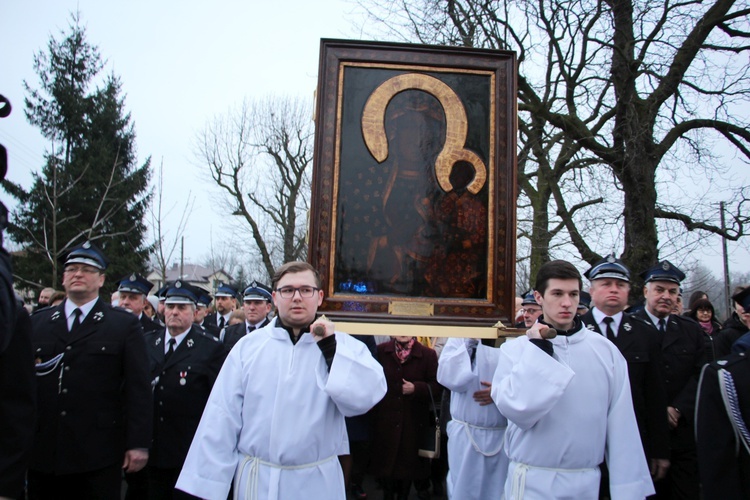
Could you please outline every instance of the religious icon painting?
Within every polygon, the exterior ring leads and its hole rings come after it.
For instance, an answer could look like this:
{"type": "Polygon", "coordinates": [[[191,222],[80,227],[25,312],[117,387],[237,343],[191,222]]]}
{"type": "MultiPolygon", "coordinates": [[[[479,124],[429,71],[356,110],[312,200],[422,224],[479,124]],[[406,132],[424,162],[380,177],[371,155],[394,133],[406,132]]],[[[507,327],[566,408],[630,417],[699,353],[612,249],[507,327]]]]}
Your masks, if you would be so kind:
{"type": "Polygon", "coordinates": [[[316,128],[309,258],[324,279],[326,298],[321,310],[333,318],[368,321],[487,325],[513,317],[515,238],[516,59],[513,52],[386,43],[323,40],[316,108],[316,128]]]}

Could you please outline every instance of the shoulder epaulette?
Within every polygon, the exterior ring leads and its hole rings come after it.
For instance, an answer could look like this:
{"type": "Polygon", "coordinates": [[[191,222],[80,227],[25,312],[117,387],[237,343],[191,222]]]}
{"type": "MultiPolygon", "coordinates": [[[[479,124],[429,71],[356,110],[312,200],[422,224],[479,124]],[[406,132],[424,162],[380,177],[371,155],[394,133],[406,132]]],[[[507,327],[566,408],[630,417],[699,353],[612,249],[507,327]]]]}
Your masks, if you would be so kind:
{"type": "Polygon", "coordinates": [[[655,327],[652,322],[648,320],[632,313],[628,313],[626,311],[623,315],[623,319],[627,318],[627,319],[632,321],[638,323],[643,326],[644,325],[649,326],[653,328],[655,328],[655,327]]]}
{"type": "Polygon", "coordinates": [[[696,326],[700,328],[700,324],[695,320],[693,318],[681,315],[672,315],[672,318],[679,320],[677,321],[682,321],[696,326]]]}
{"type": "Polygon", "coordinates": [[[37,315],[39,313],[43,312],[48,311],[57,307],[58,306],[47,306],[43,308],[41,308],[36,310],[31,313],[31,316],[37,315]]]}
{"type": "Polygon", "coordinates": [[[716,369],[725,369],[731,371],[731,367],[748,361],[749,358],[746,352],[737,353],[731,354],[712,363],[711,362],[711,366],[716,369]]]}
{"type": "Polygon", "coordinates": [[[199,331],[195,333],[197,333],[197,337],[205,338],[214,341],[219,342],[219,339],[213,335],[210,334],[206,331],[200,325],[196,325],[199,329],[199,331]]]}

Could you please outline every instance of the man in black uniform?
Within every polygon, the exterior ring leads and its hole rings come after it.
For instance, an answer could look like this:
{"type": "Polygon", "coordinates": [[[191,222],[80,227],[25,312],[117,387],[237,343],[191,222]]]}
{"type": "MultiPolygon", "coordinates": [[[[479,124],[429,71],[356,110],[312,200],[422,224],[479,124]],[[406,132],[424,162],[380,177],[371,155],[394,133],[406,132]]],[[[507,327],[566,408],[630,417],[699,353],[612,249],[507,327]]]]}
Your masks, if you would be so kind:
{"type": "Polygon", "coordinates": [[[87,242],[69,252],[64,265],[63,284],[68,298],[56,307],[47,308],[32,315],[32,343],[36,366],[38,405],[38,423],[28,476],[29,498],[46,500],[58,498],[119,499],[122,470],[135,473],[146,465],[152,429],[152,399],[145,342],[142,329],[136,317],[119,308],[113,308],[100,299],[99,291],[104,283],[107,259],[95,245],[87,242]]]}
{"type": "Polygon", "coordinates": [[[201,287],[194,287],[199,294],[194,317],[193,322],[208,334],[216,338],[219,338],[221,331],[215,324],[210,324],[205,320],[208,314],[208,308],[213,299],[207,290],[201,287]]]}
{"type": "Polygon", "coordinates": [[[582,290],[579,297],[579,303],[577,307],[577,313],[580,315],[584,315],[590,310],[592,297],[588,292],[582,290]]]}
{"type": "Polygon", "coordinates": [[[187,283],[177,282],[166,292],[165,314],[166,328],[151,332],[147,337],[151,377],[153,386],[154,424],[153,442],[148,466],[149,484],[149,499],[195,498],[174,488],[208,398],[228,351],[219,341],[203,332],[193,321],[199,291],[187,283]]]}
{"type": "Polygon", "coordinates": [[[697,385],[701,369],[705,361],[703,331],[699,324],[689,318],[672,314],[679,292],[680,283],[685,277],[684,273],[668,261],[663,261],[640,275],[644,278],[645,308],[634,314],[653,326],[652,333],[660,339],[667,396],[667,416],[670,429],[670,468],[666,478],[656,482],[657,498],[699,499],[699,485],[693,423],[697,385]]]}
{"type": "Polygon", "coordinates": [[[159,322],[164,323],[164,316],[165,302],[166,298],[165,295],[170,286],[167,284],[162,287],[158,290],[155,293],[159,300],[156,312],[156,318],[159,322]]]}
{"type": "MultiPolygon", "coordinates": [[[[160,325],[148,317],[143,311],[149,291],[153,288],[153,284],[144,277],[136,273],[133,273],[120,279],[117,291],[119,295],[118,306],[134,314],[138,319],[145,334],[161,327],[160,325]]],[[[145,468],[135,473],[126,473],[125,478],[127,485],[127,489],[126,500],[138,500],[147,496],[147,474],[145,468]]]]}
{"type": "Polygon", "coordinates": [[[122,278],[119,283],[118,290],[120,297],[118,307],[124,308],[137,316],[145,334],[160,327],[159,324],[143,313],[147,295],[154,285],[144,277],[136,273],[134,273],[122,278]]]}
{"type": "Polygon", "coordinates": [[[272,308],[272,293],[269,287],[254,280],[243,292],[243,310],[245,314],[245,322],[230,326],[225,329],[221,340],[226,346],[229,351],[242,337],[255,330],[266,326],[270,321],[268,318],[272,308]]]}
{"type": "Polygon", "coordinates": [[[750,357],[745,353],[737,353],[717,361],[705,367],[700,380],[695,424],[697,440],[697,448],[700,476],[703,487],[703,499],[708,500],[742,500],[750,498],[750,412],[750,357]]]}
{"type": "Polygon", "coordinates": [[[229,321],[231,314],[236,309],[236,301],[238,294],[236,290],[228,285],[221,283],[215,294],[215,304],[216,312],[212,314],[207,315],[204,320],[204,325],[215,325],[220,331],[229,325],[229,321]]]}
{"type": "MultiPolygon", "coordinates": [[[[666,419],[667,397],[662,371],[661,345],[651,326],[642,319],[624,313],[630,290],[630,271],[620,260],[612,255],[598,262],[584,274],[591,283],[590,291],[593,308],[581,317],[582,321],[589,329],[605,336],[615,344],[626,359],[634,409],[645,453],[654,481],[664,478],[669,467],[669,427],[666,419]]],[[[609,488],[603,474],[602,486],[609,488]]]]}

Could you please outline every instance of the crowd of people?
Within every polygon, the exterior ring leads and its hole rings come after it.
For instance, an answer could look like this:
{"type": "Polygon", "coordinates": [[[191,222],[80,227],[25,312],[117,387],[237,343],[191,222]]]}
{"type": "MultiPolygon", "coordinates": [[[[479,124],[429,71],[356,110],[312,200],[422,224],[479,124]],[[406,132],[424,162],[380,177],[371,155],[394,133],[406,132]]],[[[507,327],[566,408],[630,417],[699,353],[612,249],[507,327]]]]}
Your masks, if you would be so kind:
{"type": "Polygon", "coordinates": [[[507,341],[467,338],[349,336],[317,312],[325,297],[317,270],[305,262],[286,263],[277,270],[270,286],[254,281],[240,291],[224,283],[213,293],[179,280],[153,293],[153,285],[137,273],[121,278],[110,305],[100,295],[109,261],[100,249],[88,242],[72,250],[64,261],[63,296],[54,304],[55,289],[43,289],[33,315],[18,314],[15,355],[0,354],[2,443],[11,443],[0,451],[0,498],[78,498],[129,499],[244,498],[435,498],[445,495],[454,499],[641,498],[750,498],[750,365],[744,353],[750,346],[750,287],[738,287],[733,296],[735,313],[721,325],[708,296],[696,291],[684,311],[680,310],[683,273],[666,260],[643,272],[645,303],[629,308],[631,270],[611,255],[584,272],[591,286],[585,292],[581,275],[571,263],[554,260],[541,267],[532,290],[517,299],[517,327],[526,334],[507,341]],[[425,435],[435,436],[436,418],[443,431],[432,455],[420,453],[425,435]]]}

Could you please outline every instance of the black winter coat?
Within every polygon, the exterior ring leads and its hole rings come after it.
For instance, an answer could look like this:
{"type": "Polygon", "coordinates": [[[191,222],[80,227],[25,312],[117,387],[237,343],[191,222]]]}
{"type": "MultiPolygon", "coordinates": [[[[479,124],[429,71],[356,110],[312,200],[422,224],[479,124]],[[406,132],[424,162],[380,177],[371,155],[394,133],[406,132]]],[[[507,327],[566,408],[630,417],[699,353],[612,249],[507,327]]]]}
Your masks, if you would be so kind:
{"type": "MultiPolygon", "coordinates": [[[[224,335],[222,341],[227,348],[227,350],[231,350],[238,341],[246,335],[248,334],[246,321],[226,327],[224,331],[224,335]]],[[[267,319],[262,323],[261,328],[269,324],[271,320],[267,319]]]]}
{"type": "Polygon", "coordinates": [[[372,472],[377,477],[397,479],[424,479],[430,475],[429,461],[418,456],[418,445],[420,433],[431,424],[429,414],[431,404],[428,389],[429,384],[436,403],[440,400],[441,388],[436,379],[438,362],[435,351],[415,341],[411,354],[405,363],[401,364],[395,354],[395,339],[388,342],[378,345],[378,360],[383,367],[387,383],[387,391],[385,396],[372,410],[373,422],[375,434],[372,446],[372,472]],[[412,382],[415,387],[414,393],[406,396],[402,392],[402,380],[412,382]]]}
{"type": "Polygon", "coordinates": [[[736,313],[733,313],[731,317],[725,322],[724,327],[718,334],[714,342],[715,346],[716,358],[718,359],[726,356],[730,354],[732,345],[743,335],[749,331],[747,326],[743,323],[740,320],[736,313]]]}

